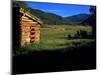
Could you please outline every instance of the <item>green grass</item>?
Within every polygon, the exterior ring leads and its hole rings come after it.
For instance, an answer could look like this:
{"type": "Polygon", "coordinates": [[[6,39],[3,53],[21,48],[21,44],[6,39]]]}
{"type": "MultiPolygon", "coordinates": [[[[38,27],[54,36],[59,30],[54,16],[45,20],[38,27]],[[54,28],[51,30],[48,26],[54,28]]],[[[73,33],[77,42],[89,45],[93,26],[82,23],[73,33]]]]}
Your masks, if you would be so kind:
{"type": "Polygon", "coordinates": [[[67,38],[69,34],[72,36],[74,36],[76,33],[76,31],[83,30],[87,31],[89,35],[91,32],[92,28],[89,26],[82,26],[74,25],[76,26],[68,25],[53,25],[51,26],[49,25],[44,28],[41,28],[41,42],[38,44],[31,44],[27,45],[20,49],[23,50],[21,51],[28,50],[25,52],[30,51],[35,51],[50,50],[55,50],[65,48],[73,47],[86,45],[93,42],[95,41],[92,39],[69,39],[71,40],[67,39],[67,38]]]}
{"type": "Polygon", "coordinates": [[[24,47],[25,49],[32,50],[38,50],[36,51],[45,50],[55,50],[59,49],[72,47],[81,46],[88,44],[91,42],[94,42],[94,40],[83,39],[79,40],[75,39],[76,40],[68,40],[64,41],[66,40],[61,41],[57,40],[59,41],[55,40],[56,41],[52,40],[51,42],[45,42],[47,43],[43,42],[37,45],[35,44],[28,45],[24,47]]]}

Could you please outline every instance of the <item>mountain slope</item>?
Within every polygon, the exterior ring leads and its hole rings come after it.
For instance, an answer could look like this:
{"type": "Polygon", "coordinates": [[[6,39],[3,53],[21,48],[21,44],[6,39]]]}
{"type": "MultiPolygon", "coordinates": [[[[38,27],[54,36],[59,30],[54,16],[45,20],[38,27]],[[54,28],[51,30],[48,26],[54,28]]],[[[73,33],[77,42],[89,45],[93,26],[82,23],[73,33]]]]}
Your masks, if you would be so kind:
{"type": "Polygon", "coordinates": [[[30,8],[25,2],[21,1],[13,1],[13,7],[19,7],[23,8],[27,11],[28,11],[33,15],[37,17],[41,20],[42,20],[45,26],[45,24],[56,25],[63,25],[61,24],[65,25],[69,24],[67,25],[72,24],[79,24],[83,22],[85,20],[91,15],[87,14],[80,14],[67,17],[63,17],[52,13],[45,12],[41,10],[35,9],[30,8]]]}
{"type": "Polygon", "coordinates": [[[33,15],[37,17],[41,20],[42,20],[44,24],[53,24],[51,25],[55,24],[59,25],[66,24],[71,24],[62,17],[58,15],[51,13],[45,12],[41,10],[35,9],[33,9],[28,6],[27,5],[24,1],[13,1],[13,7],[19,7],[23,8],[27,11],[28,11],[33,15]]]}
{"type": "Polygon", "coordinates": [[[75,15],[63,18],[66,20],[77,24],[79,24],[83,22],[83,21],[90,17],[90,15],[88,14],[77,14],[79,15],[75,15]]]}
{"type": "Polygon", "coordinates": [[[45,12],[41,10],[35,9],[30,9],[32,8],[28,9],[30,12],[32,14],[36,16],[42,20],[44,24],[59,24],[57,25],[64,24],[71,24],[69,22],[62,17],[58,15],[51,13],[45,12]]]}

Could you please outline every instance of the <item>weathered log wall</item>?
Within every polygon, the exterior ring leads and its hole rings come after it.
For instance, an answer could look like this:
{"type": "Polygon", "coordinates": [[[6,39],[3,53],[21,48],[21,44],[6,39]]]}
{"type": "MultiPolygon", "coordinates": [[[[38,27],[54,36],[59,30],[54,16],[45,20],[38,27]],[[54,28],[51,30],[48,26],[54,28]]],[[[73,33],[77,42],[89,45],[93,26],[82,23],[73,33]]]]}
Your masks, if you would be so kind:
{"type": "Polygon", "coordinates": [[[20,19],[21,35],[21,42],[20,40],[21,46],[22,46],[26,44],[33,43],[39,43],[40,41],[40,24],[36,21],[33,20],[29,18],[25,15],[24,14],[26,13],[23,13],[22,17],[20,19]]]}
{"type": "Polygon", "coordinates": [[[40,27],[42,23],[38,18],[32,15],[28,12],[24,11],[24,9],[17,7],[13,7],[13,14],[12,18],[13,22],[12,25],[13,23],[13,28],[12,32],[13,36],[13,40],[11,41],[13,41],[12,45],[13,43],[13,48],[14,50],[18,50],[18,49],[26,44],[34,43],[38,44],[40,41],[40,27]]]}

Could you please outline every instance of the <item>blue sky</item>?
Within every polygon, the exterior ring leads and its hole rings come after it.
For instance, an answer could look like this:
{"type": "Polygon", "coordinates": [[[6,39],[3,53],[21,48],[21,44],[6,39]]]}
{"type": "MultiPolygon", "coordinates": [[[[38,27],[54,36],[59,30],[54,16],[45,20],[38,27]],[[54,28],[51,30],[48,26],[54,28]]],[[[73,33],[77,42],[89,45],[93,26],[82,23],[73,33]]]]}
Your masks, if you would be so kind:
{"type": "Polygon", "coordinates": [[[72,16],[72,15],[86,13],[87,14],[91,13],[89,11],[89,5],[80,5],[66,4],[59,4],[49,3],[35,2],[27,2],[27,5],[32,8],[35,9],[39,9],[46,12],[53,13],[59,15],[63,17],[72,16]]]}

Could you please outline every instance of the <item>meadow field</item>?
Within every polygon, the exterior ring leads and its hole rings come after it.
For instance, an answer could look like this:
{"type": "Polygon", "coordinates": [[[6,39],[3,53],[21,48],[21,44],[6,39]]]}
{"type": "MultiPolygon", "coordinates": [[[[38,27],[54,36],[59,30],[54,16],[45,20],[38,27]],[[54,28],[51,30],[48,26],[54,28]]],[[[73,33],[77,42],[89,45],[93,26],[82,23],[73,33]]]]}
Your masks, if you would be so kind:
{"type": "Polygon", "coordinates": [[[41,39],[39,44],[32,44],[26,45],[17,52],[18,54],[22,53],[26,53],[32,51],[42,51],[47,50],[51,51],[54,50],[58,50],[63,49],[76,47],[85,46],[89,44],[90,44],[95,41],[94,39],[82,38],[74,38],[75,35],[76,35],[77,31],[83,30],[87,32],[88,35],[90,35],[92,30],[91,26],[74,25],[46,25],[46,26],[41,28],[41,35],[40,39],[41,39]],[[70,38],[69,36],[70,34],[70,38]],[[71,38],[72,36],[73,38],[71,38]]]}
{"type": "Polygon", "coordinates": [[[16,73],[31,73],[48,72],[52,72],[64,70],[66,71],[73,70],[77,70],[92,69],[90,68],[95,69],[96,64],[95,60],[96,56],[96,52],[95,50],[96,48],[95,43],[95,39],[91,38],[75,38],[77,31],[83,30],[87,31],[88,35],[90,35],[92,30],[91,26],[84,26],[74,25],[76,26],[68,25],[48,25],[46,26],[41,28],[41,42],[38,44],[32,44],[26,45],[22,48],[18,50],[17,51],[16,55],[14,55],[13,60],[13,72],[16,73]],[[72,36],[70,37],[69,38],[69,33],[72,36]]]}

